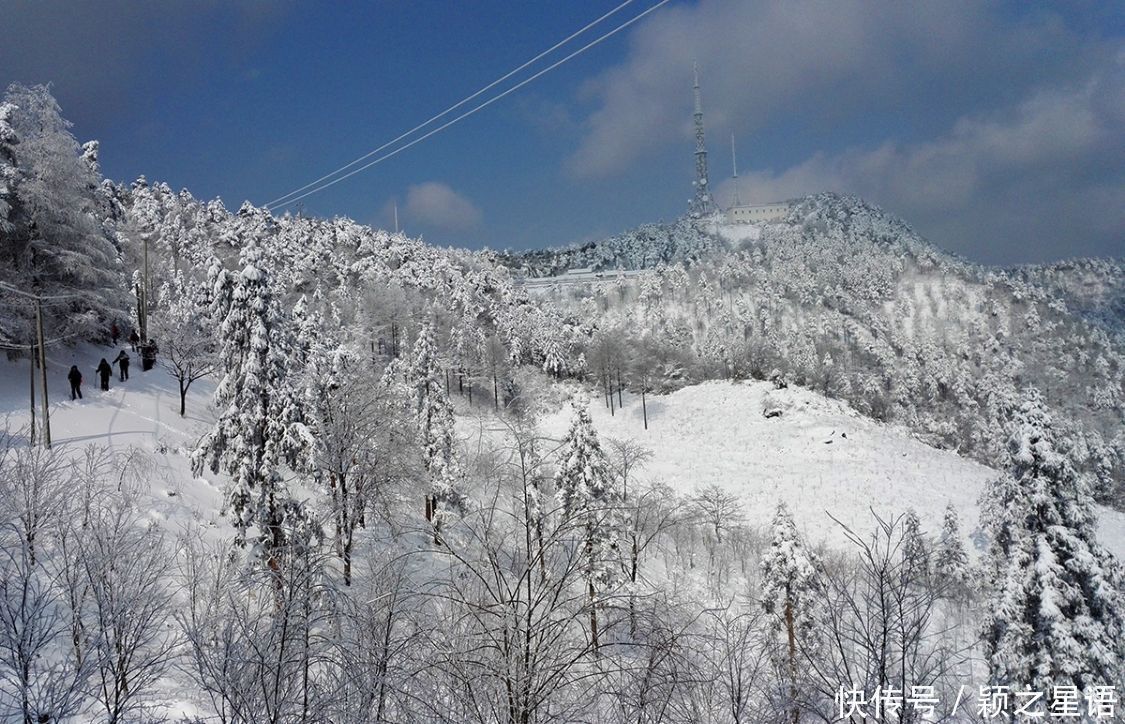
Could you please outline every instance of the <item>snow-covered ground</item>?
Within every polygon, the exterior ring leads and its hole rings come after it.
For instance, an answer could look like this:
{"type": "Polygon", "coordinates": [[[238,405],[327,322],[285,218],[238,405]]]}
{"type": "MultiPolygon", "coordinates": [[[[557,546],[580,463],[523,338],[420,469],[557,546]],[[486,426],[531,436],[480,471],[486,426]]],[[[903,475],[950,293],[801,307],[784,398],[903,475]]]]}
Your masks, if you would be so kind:
{"type": "Polygon", "coordinates": [[[710,223],[707,230],[732,244],[736,244],[748,241],[755,241],[761,238],[761,226],[757,224],[741,223],[729,223],[725,222],[719,223],[710,223]]]}
{"type": "MultiPolygon", "coordinates": [[[[843,543],[843,534],[828,512],[860,533],[872,529],[871,512],[892,517],[913,506],[927,530],[936,533],[947,503],[952,502],[960,514],[963,532],[978,544],[978,501],[985,484],[998,473],[949,451],[937,450],[917,440],[901,428],[873,422],[840,403],[803,388],[776,390],[766,382],[712,382],[691,386],[665,396],[647,396],[649,430],[643,428],[640,396],[624,394],[624,406],[612,416],[599,395],[579,391],[602,437],[631,438],[654,451],[642,477],[661,480],[684,493],[715,483],[743,497],[748,524],[766,527],[779,500],[788,503],[804,533],[814,542],[843,543]],[[783,409],[781,417],[764,418],[766,404],[783,409]]],[[[198,380],[189,392],[186,417],[179,418],[176,381],[160,368],[142,373],[135,354],[129,382],[119,383],[115,372],[109,393],[98,390],[93,370],[101,356],[111,360],[117,351],[104,346],[54,350],[48,358],[53,444],[76,453],[93,443],[123,454],[135,449],[152,453],[149,514],[175,534],[191,527],[229,536],[231,529],[218,514],[222,498],[216,485],[192,476],[187,455],[214,417],[210,402],[214,382],[198,380]],[[85,377],[83,400],[71,402],[65,376],[71,364],[78,364],[85,377]]],[[[0,362],[0,416],[11,433],[18,434],[28,421],[28,364],[0,362]]],[[[1100,540],[1119,558],[1125,557],[1125,514],[1100,507],[1100,540]]],[[[569,405],[543,418],[541,429],[551,437],[562,438],[570,422],[569,405]]],[[[478,424],[465,418],[459,426],[464,433],[478,424]]]]}
{"type": "MultiPolygon", "coordinates": [[[[222,497],[218,488],[191,475],[188,454],[214,418],[210,403],[214,382],[200,379],[190,387],[185,417],[179,417],[179,398],[176,381],[160,367],[142,373],[139,354],[131,352],[130,380],[119,383],[116,364],[108,393],[99,389],[94,369],[102,357],[112,361],[118,349],[85,344],[77,348],[56,348],[48,352],[48,376],[52,446],[77,455],[92,444],[125,456],[135,450],[152,453],[139,467],[150,480],[148,514],[174,535],[192,528],[230,531],[218,515],[222,497]],[[83,374],[83,399],[71,401],[66,375],[73,363],[83,374]]],[[[29,363],[0,361],[0,417],[9,434],[25,437],[29,415],[29,363]]],[[[41,399],[36,399],[36,420],[41,425],[41,399]]]]}
{"type": "MultiPolygon", "coordinates": [[[[872,510],[882,517],[897,516],[913,506],[927,531],[937,534],[947,503],[957,507],[964,533],[980,546],[978,501],[985,485],[998,472],[948,451],[937,450],[911,437],[907,431],[870,420],[838,402],[802,388],[775,389],[767,382],[713,382],[687,387],[667,396],[647,396],[649,430],[644,430],[640,397],[624,394],[624,407],[611,416],[602,397],[585,398],[600,436],[632,439],[652,450],[654,456],[640,476],[660,480],[685,493],[714,483],[743,497],[748,524],[767,527],[779,501],[785,501],[809,540],[836,545],[845,541],[841,528],[828,517],[829,513],[861,534],[873,530],[872,510]],[[768,420],[762,413],[767,402],[784,413],[768,420]]],[[[1125,514],[1100,507],[1100,540],[1120,559],[1125,553],[1125,514]]],[[[571,414],[568,406],[544,419],[542,427],[552,438],[565,435],[571,414]]]]}

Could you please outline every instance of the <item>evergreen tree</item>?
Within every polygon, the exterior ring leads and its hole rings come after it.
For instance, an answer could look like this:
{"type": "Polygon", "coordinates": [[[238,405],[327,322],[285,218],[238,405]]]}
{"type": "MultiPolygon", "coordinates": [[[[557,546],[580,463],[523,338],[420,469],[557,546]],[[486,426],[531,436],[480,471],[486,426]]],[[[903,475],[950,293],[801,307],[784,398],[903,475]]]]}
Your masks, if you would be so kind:
{"type": "Polygon", "coordinates": [[[1076,474],[1066,454],[1056,448],[1052,423],[1036,390],[1029,391],[1017,413],[1009,443],[1012,471],[992,484],[982,502],[982,520],[992,539],[988,557],[992,579],[982,633],[993,684],[1047,692],[1053,687],[1072,686],[1088,694],[1094,686],[1122,685],[1122,663],[1125,659],[1125,611],[1120,590],[1120,570],[1114,558],[1095,541],[1096,522],[1091,494],[1076,474]]]}
{"type": "Polygon", "coordinates": [[[6,234],[11,232],[13,225],[11,218],[18,178],[18,172],[15,147],[18,143],[18,136],[12,124],[13,117],[19,108],[8,102],[0,102],[0,231],[6,234]]]}
{"type": "Polygon", "coordinates": [[[919,518],[915,509],[911,508],[906,511],[903,522],[903,542],[902,553],[906,573],[912,577],[916,576],[921,580],[928,578],[930,571],[930,553],[924,536],[921,531],[919,518]]]}
{"type": "Polygon", "coordinates": [[[937,579],[952,590],[955,595],[962,595],[968,591],[970,575],[969,559],[961,537],[959,520],[956,510],[950,502],[947,506],[943,519],[943,523],[934,558],[934,569],[937,579]]]}
{"type": "MultiPolygon", "coordinates": [[[[53,319],[53,334],[77,333],[90,338],[103,332],[103,319],[124,318],[127,302],[122,268],[111,225],[99,215],[103,206],[96,166],[89,163],[47,87],[12,84],[0,106],[0,231],[4,231],[4,244],[0,246],[0,280],[45,295],[66,295],[66,299],[45,309],[53,319]]],[[[0,332],[22,337],[16,328],[27,325],[32,310],[20,306],[0,324],[0,332]]]]}
{"type": "Polygon", "coordinates": [[[788,685],[788,705],[792,722],[796,723],[801,715],[798,698],[801,676],[798,660],[799,652],[815,651],[817,638],[817,602],[822,593],[814,555],[808,551],[785,504],[778,506],[772,525],[772,541],[762,559],[762,595],[760,601],[765,612],[771,616],[771,632],[779,649],[784,652],[780,657],[784,670],[783,677],[788,685]]]}
{"type": "Polygon", "coordinates": [[[295,465],[307,439],[297,396],[293,391],[288,356],[293,344],[256,241],[252,236],[240,254],[240,271],[233,273],[211,269],[215,283],[213,317],[222,320],[219,332],[222,344],[220,365],[224,375],[216,390],[216,404],[221,410],[215,427],[203,437],[193,457],[193,468],[198,475],[206,465],[213,472],[226,471],[232,478],[227,503],[234,519],[238,542],[244,545],[249,527],[257,526],[259,552],[274,571],[279,565],[279,549],[309,540],[311,523],[298,502],[290,496],[282,476],[282,465],[295,465]]]}
{"type": "Polygon", "coordinates": [[[455,455],[455,443],[453,410],[445,390],[444,376],[439,363],[432,324],[428,322],[422,326],[415,344],[407,377],[412,400],[419,443],[422,451],[423,467],[429,479],[429,491],[425,499],[425,516],[438,530],[441,522],[439,511],[444,511],[446,505],[461,506],[460,488],[461,470],[455,455]]]}
{"type": "Polygon", "coordinates": [[[544,341],[544,354],[543,371],[556,378],[560,378],[565,366],[562,349],[562,344],[557,333],[553,331],[546,334],[546,338],[544,341]]]}
{"type": "Polygon", "coordinates": [[[620,534],[619,515],[622,499],[610,467],[586,410],[576,406],[569,430],[562,442],[555,483],[566,520],[579,531],[582,537],[582,571],[586,580],[589,599],[591,636],[595,651],[598,646],[597,608],[599,604],[598,593],[612,585],[619,567],[618,544],[620,534]]]}

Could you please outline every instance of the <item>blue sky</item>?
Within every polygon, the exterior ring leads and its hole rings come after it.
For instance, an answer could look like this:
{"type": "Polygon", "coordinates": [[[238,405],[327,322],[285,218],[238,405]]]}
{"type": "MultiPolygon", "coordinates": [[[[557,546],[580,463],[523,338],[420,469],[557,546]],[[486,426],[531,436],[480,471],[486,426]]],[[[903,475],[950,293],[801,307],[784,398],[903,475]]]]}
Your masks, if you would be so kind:
{"type": "MultiPolygon", "coordinates": [[[[731,198],[729,136],[737,136],[742,199],[770,201],[825,189],[858,194],[901,216],[938,245],[977,261],[1008,264],[1084,255],[1125,256],[1125,5],[1120,3],[942,2],[684,0],[670,3],[628,30],[446,131],[303,202],[306,213],[343,216],[387,226],[393,201],[406,231],[443,244],[526,249],[594,238],[681,214],[691,193],[691,61],[700,61],[713,177],[720,203],[731,198]]],[[[142,175],[236,207],[245,199],[261,205],[367,152],[479,88],[622,2],[300,2],[45,2],[6,4],[0,12],[0,82],[50,83],[79,140],[98,138],[105,175],[123,181],[142,175]]],[[[626,19],[657,1],[636,0],[614,18],[626,19]]]]}

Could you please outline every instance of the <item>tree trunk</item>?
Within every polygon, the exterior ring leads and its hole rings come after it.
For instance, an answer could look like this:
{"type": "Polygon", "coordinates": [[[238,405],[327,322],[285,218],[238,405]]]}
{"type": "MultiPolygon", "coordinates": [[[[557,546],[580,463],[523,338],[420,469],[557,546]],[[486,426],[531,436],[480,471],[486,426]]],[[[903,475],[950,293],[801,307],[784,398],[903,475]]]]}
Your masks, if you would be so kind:
{"type": "Polygon", "coordinates": [[[36,417],[35,404],[36,398],[35,387],[36,355],[34,345],[31,345],[30,383],[30,423],[29,446],[33,446],[35,442],[36,428],[36,417]]]}
{"type": "Polygon", "coordinates": [[[595,589],[592,579],[588,583],[588,592],[590,603],[590,617],[591,639],[593,649],[595,656],[599,656],[599,645],[597,621],[597,615],[595,599],[595,589]]]}
{"type": "Polygon", "coordinates": [[[645,389],[646,388],[642,387],[642,407],[644,423],[644,429],[647,430],[648,429],[647,418],[647,413],[646,396],[645,389]]]}
{"type": "Polygon", "coordinates": [[[785,608],[785,622],[787,631],[788,643],[790,686],[790,704],[792,708],[792,724],[799,724],[799,718],[800,712],[797,703],[797,678],[796,641],[794,615],[791,603],[787,597],[785,608]]]}
{"type": "Polygon", "coordinates": [[[352,537],[349,533],[346,537],[343,549],[343,574],[345,586],[351,586],[351,572],[352,562],[351,557],[352,541],[352,537]]]}
{"type": "Polygon", "coordinates": [[[187,388],[182,377],[179,380],[180,407],[180,411],[179,413],[181,417],[185,417],[186,409],[186,400],[187,388]]]}

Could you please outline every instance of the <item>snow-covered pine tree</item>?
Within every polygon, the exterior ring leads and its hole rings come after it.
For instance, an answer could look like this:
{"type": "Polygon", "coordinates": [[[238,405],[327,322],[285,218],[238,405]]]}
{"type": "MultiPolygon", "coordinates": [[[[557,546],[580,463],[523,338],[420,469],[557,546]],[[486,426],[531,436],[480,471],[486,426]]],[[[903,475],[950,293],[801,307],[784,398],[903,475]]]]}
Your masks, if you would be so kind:
{"type": "Polygon", "coordinates": [[[275,572],[280,565],[279,554],[292,542],[305,542],[316,533],[309,530],[313,525],[298,502],[290,494],[282,477],[282,466],[294,464],[307,440],[297,394],[293,392],[287,355],[294,345],[264,264],[263,254],[254,237],[249,238],[240,255],[240,271],[233,273],[212,268],[211,276],[215,282],[212,317],[221,321],[219,333],[221,339],[220,368],[225,373],[216,390],[216,403],[221,412],[214,428],[204,436],[192,458],[194,472],[198,475],[207,466],[213,473],[223,469],[233,477],[226,501],[233,516],[239,544],[244,544],[249,527],[258,526],[257,551],[275,572]]]}
{"type": "Polygon", "coordinates": [[[12,227],[12,223],[9,217],[12,213],[12,205],[15,200],[15,195],[18,173],[15,148],[18,143],[18,135],[12,125],[12,119],[18,109],[14,104],[7,102],[0,102],[0,232],[9,233],[12,227]]]}
{"type": "Polygon", "coordinates": [[[1012,470],[992,484],[982,500],[982,521],[992,540],[988,554],[990,591],[983,624],[983,635],[991,682],[1018,690],[1049,691],[1055,687],[1074,686],[1084,695],[1091,694],[1094,686],[1122,686],[1125,657],[1125,606],[1121,593],[1121,573],[1117,561],[1095,541],[1096,522],[1092,496],[1074,470],[1066,454],[1056,448],[1052,422],[1037,391],[1030,388],[1016,414],[1009,442],[1012,470]]]}
{"type": "Polygon", "coordinates": [[[934,570],[937,579],[955,596],[967,594],[970,578],[969,559],[961,537],[959,520],[956,509],[949,503],[944,514],[941,532],[934,555],[934,570]]]}
{"type": "Polygon", "coordinates": [[[930,571],[930,555],[929,548],[920,527],[920,520],[914,508],[908,508],[903,520],[903,538],[902,553],[904,564],[904,572],[920,582],[928,578],[930,571]]]}
{"type": "Polygon", "coordinates": [[[772,542],[762,557],[762,592],[760,603],[771,619],[770,630],[775,642],[775,649],[783,650],[778,663],[785,669],[782,675],[788,685],[788,699],[786,703],[792,722],[797,724],[800,716],[799,693],[801,674],[798,660],[800,651],[810,652],[816,649],[818,625],[818,602],[822,594],[815,556],[807,549],[785,504],[778,505],[771,527],[772,542]]]}
{"type": "Polygon", "coordinates": [[[563,357],[562,344],[559,335],[555,330],[550,330],[544,336],[543,346],[544,354],[543,371],[556,378],[560,378],[565,366],[563,357]]]}
{"type": "MultiPolygon", "coordinates": [[[[0,100],[0,233],[7,239],[16,228],[17,214],[17,187],[21,176],[16,157],[16,147],[19,141],[18,135],[12,125],[13,116],[19,110],[14,104],[0,100]]],[[[22,306],[14,296],[6,294],[0,297],[0,339],[12,340],[23,335],[17,322],[24,313],[22,306]]],[[[18,282],[13,273],[13,268],[6,271],[0,268],[0,282],[18,282]]]]}
{"type": "MultiPolygon", "coordinates": [[[[1,103],[4,118],[0,122],[0,230],[4,231],[4,242],[0,247],[0,280],[45,295],[67,295],[67,299],[46,309],[53,335],[77,333],[89,339],[103,333],[102,324],[105,319],[124,318],[127,301],[121,263],[110,225],[99,215],[103,202],[99,189],[100,179],[82,156],[83,151],[47,87],[12,84],[1,103]]],[[[26,326],[32,311],[24,305],[5,314],[0,329],[26,326]]]]}
{"type": "Polygon", "coordinates": [[[453,412],[452,406],[445,392],[445,383],[439,361],[432,323],[426,322],[422,326],[413,350],[411,363],[407,372],[407,383],[410,389],[423,465],[429,479],[429,490],[425,498],[425,519],[434,524],[436,536],[441,524],[441,517],[449,506],[457,507],[461,505],[460,484],[462,473],[456,457],[453,412]]]}
{"type": "Polygon", "coordinates": [[[562,442],[555,482],[567,525],[573,526],[582,537],[582,571],[587,583],[590,609],[591,642],[596,652],[598,646],[597,610],[599,605],[598,594],[613,584],[615,575],[619,570],[620,510],[623,498],[586,410],[576,405],[569,430],[562,442]]]}

